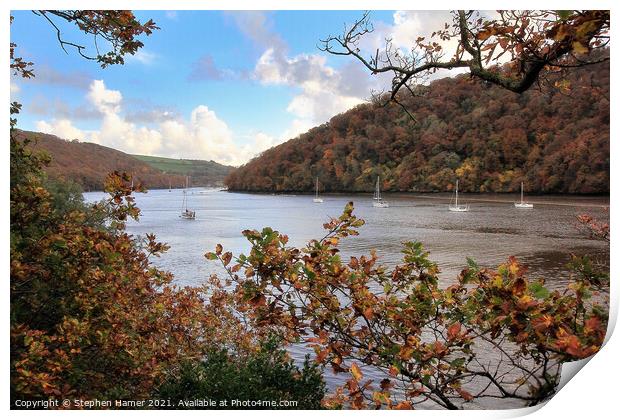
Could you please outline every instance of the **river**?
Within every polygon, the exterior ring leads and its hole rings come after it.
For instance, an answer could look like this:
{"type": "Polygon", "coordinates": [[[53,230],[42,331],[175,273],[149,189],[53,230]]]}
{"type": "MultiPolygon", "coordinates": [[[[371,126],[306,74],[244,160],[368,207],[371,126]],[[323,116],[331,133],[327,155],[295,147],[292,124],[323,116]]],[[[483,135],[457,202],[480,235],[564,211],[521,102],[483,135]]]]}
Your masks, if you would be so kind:
{"type": "MultiPolygon", "coordinates": [[[[340,245],[343,256],[368,254],[371,249],[376,249],[382,263],[390,267],[401,261],[401,244],[406,241],[421,241],[441,270],[440,280],[443,285],[450,285],[466,264],[466,257],[472,257],[480,266],[495,267],[513,255],[527,266],[529,278],[544,278],[549,288],[562,289],[571,279],[566,266],[571,254],[587,254],[605,265],[610,261],[608,243],[587,238],[577,227],[576,215],[587,213],[605,221],[609,221],[609,197],[569,196],[534,196],[527,200],[535,205],[533,209],[516,209],[513,204],[518,195],[494,194],[461,194],[462,202],[470,204],[470,212],[458,213],[447,211],[451,194],[385,194],[384,199],[389,202],[390,208],[373,208],[371,195],[325,195],[323,204],[313,203],[311,195],[280,195],[250,194],[195,188],[188,191],[188,207],[196,212],[196,220],[180,219],[183,190],[154,190],[136,196],[136,202],[141,211],[140,222],[129,221],[127,231],[138,236],[153,233],[172,248],[163,255],[153,260],[154,265],[173,273],[178,285],[199,285],[213,273],[225,275],[220,265],[203,257],[205,251],[212,251],[218,243],[235,255],[248,252],[250,247],[240,232],[245,229],[258,229],[269,226],[289,236],[291,246],[301,247],[311,239],[323,237],[322,224],[331,218],[339,216],[347,202],[354,201],[356,215],[366,221],[358,236],[344,240],[340,245]]],[[[304,349],[296,345],[291,352],[297,360],[303,359],[304,349]]],[[[103,199],[103,193],[85,193],[88,202],[103,199]]],[[[333,374],[326,369],[325,376],[331,389],[337,381],[333,374]]]]}

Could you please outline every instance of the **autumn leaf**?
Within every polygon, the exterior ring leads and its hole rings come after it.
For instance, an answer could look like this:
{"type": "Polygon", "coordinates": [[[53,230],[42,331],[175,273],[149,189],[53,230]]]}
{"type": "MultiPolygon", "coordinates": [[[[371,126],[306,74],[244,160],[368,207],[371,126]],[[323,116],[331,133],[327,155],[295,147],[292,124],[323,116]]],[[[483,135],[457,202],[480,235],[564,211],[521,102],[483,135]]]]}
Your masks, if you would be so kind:
{"type": "Polygon", "coordinates": [[[586,54],[589,52],[589,48],[587,46],[583,45],[583,43],[579,41],[575,41],[572,43],[572,47],[575,52],[579,54],[586,54]]]}
{"type": "Polygon", "coordinates": [[[537,317],[532,320],[532,325],[535,331],[539,333],[544,333],[552,324],[553,326],[553,318],[549,315],[546,314],[541,316],[537,317]]]}
{"type": "Polygon", "coordinates": [[[392,381],[389,379],[385,378],[381,380],[380,384],[380,388],[383,390],[388,390],[393,387],[392,381]]]}
{"type": "Polygon", "coordinates": [[[460,335],[461,328],[461,324],[458,322],[456,322],[449,327],[447,331],[447,337],[448,341],[453,341],[459,337],[460,335]]]}
{"type": "Polygon", "coordinates": [[[351,365],[350,370],[353,377],[358,381],[363,377],[363,375],[359,367],[358,366],[354,361],[351,365]]]}
{"type": "Polygon", "coordinates": [[[412,410],[413,408],[413,406],[411,402],[406,400],[399,402],[395,407],[394,405],[394,409],[399,410],[412,410]]]}
{"type": "Polygon", "coordinates": [[[406,360],[405,361],[410,359],[413,353],[413,349],[412,348],[407,346],[403,346],[400,350],[399,352],[399,356],[402,360],[406,360]]]}
{"type": "Polygon", "coordinates": [[[483,41],[484,41],[491,37],[496,32],[494,28],[488,28],[479,32],[478,32],[476,36],[478,40],[483,41]]]}
{"type": "Polygon", "coordinates": [[[393,365],[389,367],[389,375],[393,377],[395,377],[399,375],[400,374],[400,370],[395,366],[393,365]]]}
{"type": "Polygon", "coordinates": [[[468,401],[468,402],[473,400],[473,398],[472,394],[464,390],[460,389],[459,388],[458,392],[461,397],[466,401],[468,401]]]}

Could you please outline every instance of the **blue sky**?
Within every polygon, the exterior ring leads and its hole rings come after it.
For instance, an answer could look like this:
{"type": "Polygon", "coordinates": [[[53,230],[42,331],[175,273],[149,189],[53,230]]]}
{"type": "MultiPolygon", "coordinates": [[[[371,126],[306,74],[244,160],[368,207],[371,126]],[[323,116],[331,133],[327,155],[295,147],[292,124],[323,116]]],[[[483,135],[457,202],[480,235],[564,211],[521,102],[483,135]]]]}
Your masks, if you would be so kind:
{"type": "MultiPolygon", "coordinates": [[[[112,66],[102,70],[95,62],[82,59],[75,51],[62,52],[52,28],[45,20],[29,11],[13,11],[15,20],[11,28],[11,41],[18,44],[17,54],[34,63],[36,78],[31,81],[11,79],[11,97],[23,104],[18,126],[23,129],[48,132],[63,138],[95,142],[131,153],[187,158],[210,159],[233,165],[242,164],[262,150],[287,140],[367,99],[373,89],[380,89],[388,81],[370,77],[360,64],[349,59],[322,53],[317,47],[320,39],[330,34],[340,34],[345,23],[351,23],[363,13],[355,11],[284,11],[262,12],[180,11],[140,11],[135,14],[144,21],[152,17],[161,29],[143,40],[146,46],[134,57],[127,57],[125,66],[112,66]]],[[[415,36],[437,28],[447,17],[446,12],[414,12],[376,11],[371,14],[376,30],[367,41],[369,47],[380,44],[385,37],[392,37],[405,47],[415,36]]],[[[93,47],[93,43],[68,27],[64,38],[93,47]]]]}

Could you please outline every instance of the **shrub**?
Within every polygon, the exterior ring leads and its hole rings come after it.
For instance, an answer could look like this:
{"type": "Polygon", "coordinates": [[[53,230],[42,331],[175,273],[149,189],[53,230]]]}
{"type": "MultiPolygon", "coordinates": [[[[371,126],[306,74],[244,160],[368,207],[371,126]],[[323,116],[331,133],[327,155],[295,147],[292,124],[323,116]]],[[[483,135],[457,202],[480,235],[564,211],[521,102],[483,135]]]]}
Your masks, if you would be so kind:
{"type": "MultiPolygon", "coordinates": [[[[278,347],[278,342],[272,339],[262,344],[260,351],[241,358],[224,349],[211,349],[202,361],[184,364],[178,373],[161,386],[158,397],[171,400],[173,406],[182,400],[186,401],[199,400],[228,401],[226,406],[207,407],[214,409],[247,409],[247,406],[231,406],[231,400],[250,401],[297,401],[297,406],[286,406],[281,408],[310,409],[319,409],[325,393],[325,387],[320,369],[306,358],[302,368],[298,368],[288,357],[285,351],[278,347]]],[[[248,408],[258,409],[262,408],[269,409],[280,408],[260,405],[248,408]]],[[[195,407],[185,407],[177,405],[177,408],[197,408],[195,407]]]]}

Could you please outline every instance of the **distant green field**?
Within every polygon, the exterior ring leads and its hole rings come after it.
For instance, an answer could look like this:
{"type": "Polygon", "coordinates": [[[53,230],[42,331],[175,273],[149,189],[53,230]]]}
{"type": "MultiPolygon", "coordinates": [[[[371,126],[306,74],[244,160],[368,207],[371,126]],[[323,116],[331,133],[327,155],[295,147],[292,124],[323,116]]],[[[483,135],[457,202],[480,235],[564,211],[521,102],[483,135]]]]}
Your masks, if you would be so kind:
{"type": "Polygon", "coordinates": [[[153,167],[166,173],[172,174],[187,175],[192,177],[192,185],[221,185],[224,178],[233,168],[232,166],[223,165],[213,161],[182,159],[176,159],[160,157],[139,155],[131,155],[135,158],[148,164],[153,167]]]}

